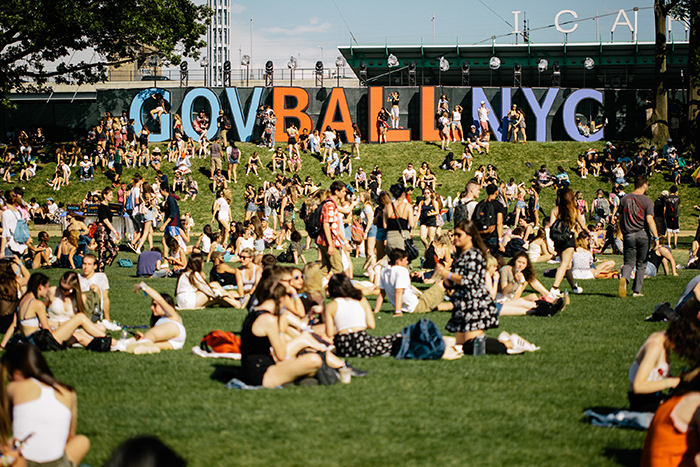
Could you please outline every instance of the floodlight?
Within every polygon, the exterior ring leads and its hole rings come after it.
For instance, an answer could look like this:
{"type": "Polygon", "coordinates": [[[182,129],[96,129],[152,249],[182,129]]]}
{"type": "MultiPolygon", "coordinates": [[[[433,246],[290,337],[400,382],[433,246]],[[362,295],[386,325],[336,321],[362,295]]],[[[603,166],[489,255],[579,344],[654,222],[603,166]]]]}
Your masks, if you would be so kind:
{"type": "Polygon", "coordinates": [[[439,62],[439,68],[441,72],[445,72],[449,70],[450,66],[449,61],[444,58],[445,57],[440,57],[439,62]]]}
{"type": "Polygon", "coordinates": [[[388,57],[387,61],[388,67],[395,67],[399,65],[399,62],[397,58],[394,54],[390,54],[388,57]]]}
{"type": "Polygon", "coordinates": [[[595,65],[595,60],[590,57],[586,57],[584,61],[584,68],[588,70],[592,70],[593,69],[595,65]]]}
{"type": "Polygon", "coordinates": [[[539,72],[543,72],[547,70],[548,66],[548,60],[544,59],[540,59],[538,63],[538,68],[539,72]]]}
{"type": "Polygon", "coordinates": [[[501,62],[500,58],[494,56],[490,58],[489,62],[489,66],[492,70],[496,70],[500,68],[501,64],[501,62]]]}

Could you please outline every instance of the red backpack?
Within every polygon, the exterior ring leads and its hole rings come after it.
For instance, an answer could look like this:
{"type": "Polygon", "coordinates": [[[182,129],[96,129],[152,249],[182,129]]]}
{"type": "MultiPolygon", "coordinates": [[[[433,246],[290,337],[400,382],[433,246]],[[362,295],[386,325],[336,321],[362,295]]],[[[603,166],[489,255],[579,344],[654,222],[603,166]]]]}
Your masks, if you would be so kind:
{"type": "Polygon", "coordinates": [[[203,337],[200,344],[201,349],[209,352],[224,353],[241,353],[240,347],[241,341],[240,337],[231,332],[227,332],[220,330],[214,330],[203,337]]]}

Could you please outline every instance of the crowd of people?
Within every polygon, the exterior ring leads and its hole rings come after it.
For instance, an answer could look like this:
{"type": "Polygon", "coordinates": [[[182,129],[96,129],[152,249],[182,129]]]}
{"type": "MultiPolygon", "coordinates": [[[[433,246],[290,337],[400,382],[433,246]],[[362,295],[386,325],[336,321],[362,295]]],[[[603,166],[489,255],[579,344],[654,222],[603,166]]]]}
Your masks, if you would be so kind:
{"type": "MultiPolygon", "coordinates": [[[[209,116],[202,110],[193,123],[199,139],[185,138],[180,117],[173,114],[174,135],[164,152],[150,144],[147,127],[137,134],[125,111],[119,119],[108,113],[88,134],[85,146],[95,149],[83,156],[81,143],[56,148],[56,175],[46,183],[57,190],[75,181],[70,168],[80,165],[78,181],[90,181],[105,173],[105,189],[88,193],[81,205],[67,206],[48,197],[45,204],[25,200],[20,186],[3,192],[0,299],[0,324],[11,380],[6,396],[13,401],[52,398],[50,403],[75,407],[75,391],[54,379],[46,365],[30,369],[23,360],[40,360],[30,343],[46,351],[78,345],[93,350],[147,354],[183,349],[188,334],[180,311],[216,306],[248,309],[241,331],[242,371],[246,385],[272,387],[307,381],[326,367],[336,371],[343,382],[368,373],[352,367],[344,358],[397,355],[403,335],[375,336],[367,332],[375,327],[375,316],[387,305],[393,316],[436,311],[451,312],[444,344],[458,354],[514,354],[539,350],[516,333],[502,332],[494,339],[484,332],[498,327],[500,315],[547,315],[562,311],[570,297],[559,289],[566,278],[574,295],[583,293],[583,280],[618,278],[618,294],[624,298],[631,282],[633,296],[641,296],[644,277],[654,277],[662,265],[667,274],[677,274],[672,250],[678,246],[680,200],[678,186],[700,178],[677,154],[670,139],[663,149],[636,150],[607,143],[603,151],[590,149],[579,156],[576,169],[579,178],[600,177],[614,186],[609,194],[601,189],[590,202],[570,188],[571,179],[562,165],[552,175],[544,164],[525,180],[503,179],[494,165],[480,165],[471,173],[477,154],[489,153],[488,109],[481,103],[478,126],[462,131],[460,105],[449,111],[449,101],[443,94],[438,105],[438,126],[445,151],[451,143],[464,144],[459,160],[450,151],[439,169],[470,172],[463,191],[445,197],[430,163],[407,164],[398,182],[383,188],[381,167],[352,169],[352,160],[360,158],[360,129],[354,124],[351,152],[341,150],[342,138],[332,127],[310,133],[288,124],[286,145],[275,143],[276,116],[269,106],[259,108],[261,146],[249,155],[242,174],[236,173],[243,154],[227,136],[231,123],[222,111],[217,120],[218,136],[208,141],[209,116]],[[134,291],[151,299],[151,325],[145,333],[113,339],[107,331],[123,331],[112,311],[106,270],[117,260],[121,243],[138,255],[136,275],[144,279],[177,278],[174,295],[158,292],[156,282],[134,284],[134,291]],[[210,222],[195,236],[192,216],[180,214],[180,204],[197,198],[200,189],[192,174],[190,158],[209,158],[211,189],[215,195],[210,222]],[[327,189],[300,175],[303,154],[315,154],[331,182],[327,189]],[[232,185],[251,175],[265,180],[260,187],[246,182],[242,201],[244,219],[234,219],[232,185]],[[646,197],[650,177],[668,169],[674,183],[654,201],[646,197]],[[26,225],[60,222],[64,229],[58,245],[42,230],[35,245],[26,225]],[[543,287],[532,265],[536,262],[554,263],[552,288],[543,287]],[[540,206],[540,192],[548,188],[556,191],[555,206],[547,215],[540,206]],[[67,269],[55,286],[38,269],[51,267],[67,269]],[[624,256],[624,267],[615,272],[615,262],[597,260],[607,250],[624,256]],[[362,280],[356,280],[352,258],[364,257],[362,280]],[[424,252],[421,256],[411,234],[417,227],[424,252]],[[139,170],[127,180],[121,180],[123,167],[139,170]],[[262,147],[271,152],[268,165],[262,163],[262,147]],[[163,233],[160,244],[153,242],[156,229],[163,233]],[[204,264],[212,262],[209,278],[205,277],[204,264]],[[172,183],[165,172],[166,166],[174,171],[172,183]],[[93,211],[97,218],[89,224],[86,214],[93,211]],[[416,282],[431,285],[421,293],[416,282]],[[373,308],[366,297],[377,296],[373,308]],[[298,226],[307,232],[305,243],[298,226]]],[[[634,410],[655,409],[663,389],[687,387],[668,373],[668,355],[672,350],[696,365],[695,355],[680,342],[686,329],[697,327],[689,310],[664,333],[653,334],[641,349],[630,372],[630,404],[634,410]]],[[[30,442],[21,454],[34,463],[63,458],[75,463],[86,455],[90,443],[74,431],[74,409],[60,435],[63,444],[37,460],[30,442]]],[[[381,142],[388,128],[399,128],[399,93],[392,93],[377,122],[381,142]]],[[[508,114],[510,139],[526,143],[523,114],[515,105],[508,114]]],[[[690,283],[678,308],[700,309],[700,286],[690,283]]],[[[151,119],[158,124],[169,104],[156,94],[151,119]]],[[[696,236],[688,267],[697,267],[700,237],[696,236]]],[[[12,172],[13,152],[4,174],[12,172]]]]}

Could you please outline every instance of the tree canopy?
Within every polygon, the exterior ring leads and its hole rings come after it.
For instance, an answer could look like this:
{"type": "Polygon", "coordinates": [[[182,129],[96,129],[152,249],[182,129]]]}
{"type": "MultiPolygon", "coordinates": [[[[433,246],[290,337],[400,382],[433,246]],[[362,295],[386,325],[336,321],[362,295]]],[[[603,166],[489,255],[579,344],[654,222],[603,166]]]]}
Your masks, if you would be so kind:
{"type": "Polygon", "coordinates": [[[105,80],[108,66],[121,64],[140,58],[144,48],[162,58],[165,64],[178,64],[183,56],[197,57],[200,49],[205,46],[204,38],[212,11],[209,7],[196,5],[190,0],[3,0],[0,4],[0,102],[7,103],[7,95],[12,91],[33,90],[45,85],[51,77],[57,82],[94,83],[105,80]],[[76,51],[95,51],[95,61],[72,61],[76,51]]]}

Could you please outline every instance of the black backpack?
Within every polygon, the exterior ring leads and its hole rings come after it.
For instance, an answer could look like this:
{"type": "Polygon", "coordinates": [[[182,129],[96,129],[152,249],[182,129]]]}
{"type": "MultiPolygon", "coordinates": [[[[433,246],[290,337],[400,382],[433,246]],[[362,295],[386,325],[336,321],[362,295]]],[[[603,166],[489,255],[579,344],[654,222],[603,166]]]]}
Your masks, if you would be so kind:
{"type": "Polygon", "coordinates": [[[327,200],[322,203],[318,205],[315,209],[308,217],[305,222],[305,228],[309,237],[314,239],[320,235],[323,229],[323,226],[321,222],[322,206],[329,200],[327,200]]]}
{"type": "Polygon", "coordinates": [[[486,200],[483,200],[477,204],[472,215],[472,220],[481,234],[490,234],[495,230],[497,222],[497,213],[493,203],[486,200]]]}

